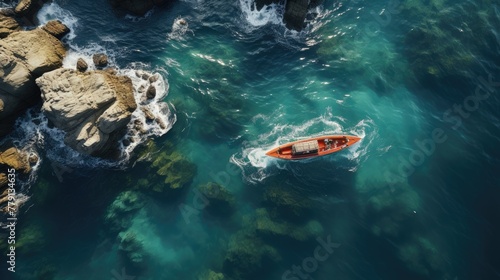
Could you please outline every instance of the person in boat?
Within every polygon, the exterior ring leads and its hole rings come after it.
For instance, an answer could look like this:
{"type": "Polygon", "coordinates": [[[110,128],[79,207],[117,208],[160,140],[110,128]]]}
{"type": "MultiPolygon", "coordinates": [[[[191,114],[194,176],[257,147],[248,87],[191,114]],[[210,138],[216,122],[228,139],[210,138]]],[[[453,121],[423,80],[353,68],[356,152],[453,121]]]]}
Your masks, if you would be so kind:
{"type": "Polygon", "coordinates": [[[332,141],[331,139],[324,139],[325,146],[325,150],[327,150],[331,149],[331,145],[332,141]]]}
{"type": "Polygon", "coordinates": [[[348,146],[349,139],[345,136],[343,137],[344,141],[344,145],[347,146],[348,146]]]}

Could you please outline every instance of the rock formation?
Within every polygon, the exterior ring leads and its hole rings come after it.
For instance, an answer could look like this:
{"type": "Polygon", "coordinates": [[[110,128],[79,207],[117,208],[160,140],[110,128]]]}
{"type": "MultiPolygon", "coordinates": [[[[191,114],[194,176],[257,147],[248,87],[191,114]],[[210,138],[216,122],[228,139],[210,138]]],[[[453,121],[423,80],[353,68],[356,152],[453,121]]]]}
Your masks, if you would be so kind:
{"type": "Polygon", "coordinates": [[[88,66],[87,62],[83,59],[81,58],[79,58],[77,62],[76,69],[81,72],[83,72],[87,71],[88,67],[88,66]]]}
{"type": "Polygon", "coordinates": [[[276,3],[276,4],[284,2],[285,4],[285,11],[283,16],[283,20],[286,25],[288,29],[301,30],[304,26],[306,17],[308,10],[319,5],[324,1],[320,0],[288,0],[284,1],[280,0],[255,0],[256,8],[260,10],[265,5],[276,3]]]}
{"type": "Polygon", "coordinates": [[[130,12],[136,15],[143,15],[150,10],[156,5],[162,5],[168,2],[166,1],[168,0],[109,0],[110,3],[113,7],[125,10],[130,12]]]}
{"type": "Polygon", "coordinates": [[[48,0],[20,0],[18,4],[15,8],[15,12],[18,16],[23,17],[23,20],[26,25],[35,25],[37,24],[37,20],[36,16],[38,12],[42,7],[48,0]]]}
{"type": "Polygon", "coordinates": [[[94,54],[92,58],[94,63],[97,68],[102,68],[108,65],[108,59],[107,55],[100,53],[98,54],[94,54]]]}
{"type": "Polygon", "coordinates": [[[82,153],[95,156],[108,157],[112,156],[113,148],[118,147],[118,141],[124,134],[127,125],[131,118],[131,114],[137,107],[134,97],[132,83],[129,77],[113,75],[105,71],[100,70],[82,73],[71,69],[59,69],[45,74],[35,81],[42,91],[43,107],[44,113],[56,127],[66,132],[65,143],[70,147],[82,153]]]}
{"type": "Polygon", "coordinates": [[[12,124],[19,113],[23,112],[27,107],[39,101],[39,89],[36,87],[35,80],[44,73],[61,67],[66,51],[63,45],[56,37],[60,37],[69,30],[60,21],[55,21],[49,22],[46,26],[28,31],[16,31],[18,28],[12,20],[7,19],[6,22],[10,22],[9,29],[13,31],[6,37],[0,40],[0,136],[6,134],[10,131],[12,124]]]}
{"type": "Polygon", "coordinates": [[[18,22],[12,17],[0,13],[0,39],[7,37],[9,35],[14,32],[21,30],[21,28],[18,22]]]}
{"type": "MultiPolygon", "coordinates": [[[[8,195],[8,169],[14,169],[16,174],[28,174],[31,170],[28,158],[28,154],[13,147],[8,147],[0,150],[0,212],[7,212],[8,195]]],[[[14,188],[17,190],[17,186],[14,188]]]]}
{"type": "Polygon", "coordinates": [[[308,10],[309,4],[309,0],[287,0],[285,7],[285,11],[283,19],[288,29],[300,30],[304,27],[304,23],[308,10]]]}
{"type": "Polygon", "coordinates": [[[58,39],[61,39],[70,32],[69,28],[62,23],[61,21],[57,20],[48,21],[46,25],[42,27],[43,30],[52,35],[58,39]]]}

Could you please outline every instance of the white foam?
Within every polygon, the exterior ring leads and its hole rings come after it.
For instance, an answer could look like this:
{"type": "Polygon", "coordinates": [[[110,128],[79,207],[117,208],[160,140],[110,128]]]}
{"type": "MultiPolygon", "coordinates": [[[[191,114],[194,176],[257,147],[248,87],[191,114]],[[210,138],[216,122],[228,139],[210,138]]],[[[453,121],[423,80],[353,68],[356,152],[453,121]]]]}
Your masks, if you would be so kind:
{"type": "Polygon", "coordinates": [[[69,11],[62,9],[56,2],[51,2],[51,3],[44,5],[38,13],[37,18],[41,25],[45,25],[48,21],[53,20],[60,20],[64,24],[70,29],[70,33],[63,39],[68,40],[73,40],[76,36],[75,31],[78,25],[78,19],[72,15],[69,11]]]}
{"type": "Polygon", "coordinates": [[[189,25],[188,21],[180,16],[174,20],[174,21],[172,25],[172,29],[170,33],[167,36],[168,39],[173,40],[171,39],[178,40],[183,40],[186,33],[190,32],[188,33],[194,34],[194,33],[190,28],[189,30],[189,25]]]}
{"type": "Polygon", "coordinates": [[[63,67],[70,69],[75,69],[77,64],[78,59],[81,58],[87,63],[89,70],[95,70],[96,68],[93,62],[92,58],[94,54],[101,53],[107,55],[108,59],[108,64],[113,65],[115,64],[115,58],[116,54],[112,53],[102,46],[96,43],[90,43],[89,45],[82,47],[74,44],[70,44],[70,48],[67,52],[65,57],[63,61],[63,67]]]}
{"type": "MultiPolygon", "coordinates": [[[[289,162],[272,158],[265,155],[266,152],[272,148],[288,142],[322,135],[335,134],[350,134],[365,138],[366,132],[373,124],[371,120],[362,120],[353,127],[349,128],[344,128],[343,124],[346,120],[332,114],[331,108],[327,108],[326,112],[322,115],[298,125],[288,124],[274,124],[270,132],[259,135],[258,139],[250,142],[246,142],[242,151],[231,156],[231,162],[240,168],[245,179],[250,182],[253,183],[262,181],[279,170],[288,170],[290,166],[289,162]]],[[[361,145],[357,143],[342,153],[340,153],[342,158],[346,158],[351,161],[359,162],[359,158],[365,154],[369,146],[365,143],[361,145]]],[[[259,115],[254,118],[254,122],[262,120],[277,119],[270,115],[269,116],[259,115]]],[[[373,139],[373,132],[367,140],[370,144],[373,139]]],[[[334,158],[326,160],[338,160],[338,158],[334,158]]],[[[306,163],[309,161],[301,161],[301,163],[306,163]]]]}
{"type": "Polygon", "coordinates": [[[84,167],[88,168],[111,167],[117,167],[118,163],[88,156],[81,154],[67,146],[64,142],[65,132],[57,128],[49,126],[49,122],[43,113],[38,110],[30,109],[24,116],[18,119],[16,123],[15,140],[14,142],[16,146],[35,151],[44,150],[48,159],[68,167],[73,167],[77,168],[84,167]]]}
{"type": "Polygon", "coordinates": [[[148,11],[142,16],[136,16],[129,14],[128,13],[125,17],[125,19],[129,20],[133,22],[138,22],[147,19],[153,15],[155,9],[154,8],[148,11]]]}
{"type": "Polygon", "coordinates": [[[245,20],[250,24],[255,27],[263,26],[270,23],[273,24],[283,24],[282,19],[284,9],[283,5],[277,4],[264,5],[261,10],[257,10],[254,0],[240,0],[240,6],[242,10],[245,20]]]}
{"type": "Polygon", "coordinates": [[[119,70],[119,74],[127,76],[131,78],[134,88],[134,96],[138,106],[132,115],[131,120],[128,125],[128,131],[121,144],[123,149],[124,157],[128,159],[133,150],[141,143],[150,138],[156,136],[161,136],[168,132],[176,121],[176,115],[169,109],[169,104],[163,101],[168,93],[169,84],[159,72],[154,73],[142,70],[136,70],[136,68],[142,68],[140,64],[135,64],[127,69],[119,70]],[[145,99],[146,92],[150,85],[156,87],[156,96],[150,100],[145,99]],[[150,112],[155,116],[155,121],[148,121],[144,109],[150,112]],[[155,77],[157,80],[152,82],[148,79],[143,79],[142,76],[149,77],[155,77]],[[138,128],[137,123],[140,123],[141,129],[138,128]]]}

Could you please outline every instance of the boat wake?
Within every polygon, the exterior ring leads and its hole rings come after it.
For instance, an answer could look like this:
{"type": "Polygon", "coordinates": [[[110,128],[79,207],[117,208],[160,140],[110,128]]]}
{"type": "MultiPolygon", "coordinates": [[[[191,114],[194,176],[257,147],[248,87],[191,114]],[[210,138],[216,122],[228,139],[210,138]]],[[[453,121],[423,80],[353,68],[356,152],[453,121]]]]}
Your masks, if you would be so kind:
{"type": "Polygon", "coordinates": [[[375,135],[373,121],[369,119],[362,120],[351,127],[345,127],[346,120],[339,117],[334,116],[328,111],[326,114],[298,125],[276,125],[272,131],[268,133],[259,135],[258,139],[248,142],[243,143],[243,148],[241,152],[232,155],[231,162],[239,167],[242,171],[243,176],[249,183],[258,183],[275,174],[282,170],[291,171],[294,175],[299,176],[302,172],[300,166],[307,165],[311,163],[318,162],[326,163],[337,168],[344,168],[348,171],[353,172],[357,170],[357,166],[366,154],[375,135]],[[290,161],[282,160],[267,156],[265,153],[272,148],[285,143],[293,141],[328,134],[348,134],[355,135],[362,138],[361,141],[346,149],[334,155],[301,160],[299,161],[290,161]]]}

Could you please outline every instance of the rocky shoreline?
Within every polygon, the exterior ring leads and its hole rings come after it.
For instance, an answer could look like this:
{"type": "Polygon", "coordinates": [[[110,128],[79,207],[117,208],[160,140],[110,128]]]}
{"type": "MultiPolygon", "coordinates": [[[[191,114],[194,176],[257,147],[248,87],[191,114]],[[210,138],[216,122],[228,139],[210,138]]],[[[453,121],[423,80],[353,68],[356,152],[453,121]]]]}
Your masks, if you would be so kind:
{"type": "MultiPolygon", "coordinates": [[[[23,19],[33,17],[41,6],[41,2],[21,1],[15,9],[2,9],[0,15],[0,137],[5,136],[12,132],[15,120],[29,108],[41,103],[42,112],[55,127],[65,132],[65,144],[80,153],[93,156],[116,159],[119,155],[120,141],[125,134],[133,112],[138,109],[134,94],[134,88],[131,78],[117,74],[117,69],[108,67],[108,57],[101,53],[93,55],[94,70],[89,70],[89,63],[80,58],[76,66],[76,70],[62,68],[67,49],[61,39],[71,31],[61,21],[53,20],[42,26],[31,30],[23,30],[23,19]]],[[[145,99],[150,100],[156,97],[156,87],[150,84],[144,93],[145,99]]],[[[160,127],[166,127],[166,123],[142,106],[140,111],[147,111],[146,118],[160,122],[160,127]]],[[[139,1],[111,1],[126,7],[137,7],[139,1]]],[[[150,1],[149,9],[163,1],[150,1]]],[[[142,124],[137,122],[135,126],[141,130],[142,124]]]]}
{"type": "MultiPolygon", "coordinates": [[[[62,67],[70,47],[62,41],[71,30],[59,20],[53,20],[37,27],[36,15],[46,1],[29,1],[21,0],[15,8],[0,9],[0,215],[7,213],[7,205],[11,196],[8,190],[8,170],[14,169],[19,180],[27,181],[40,159],[29,147],[24,147],[12,133],[19,129],[15,124],[30,108],[41,109],[41,114],[48,119],[48,126],[64,132],[64,145],[84,155],[120,161],[124,151],[124,146],[133,142],[131,149],[137,145],[138,138],[159,133],[150,133],[147,129],[156,126],[164,133],[170,127],[162,113],[154,109],[156,105],[163,106],[161,100],[169,86],[163,87],[164,82],[158,75],[139,70],[126,74],[115,67],[110,67],[107,55],[102,53],[95,53],[91,62],[79,58],[74,70],[62,67]],[[144,118],[131,117],[136,112],[144,118]]],[[[19,208],[27,198],[22,195],[20,190],[14,197],[19,208]]],[[[144,2],[144,9],[150,9],[164,1],[151,1],[147,6],[144,2]]],[[[141,1],[111,1],[115,3],[138,3],[141,1]]]]}

